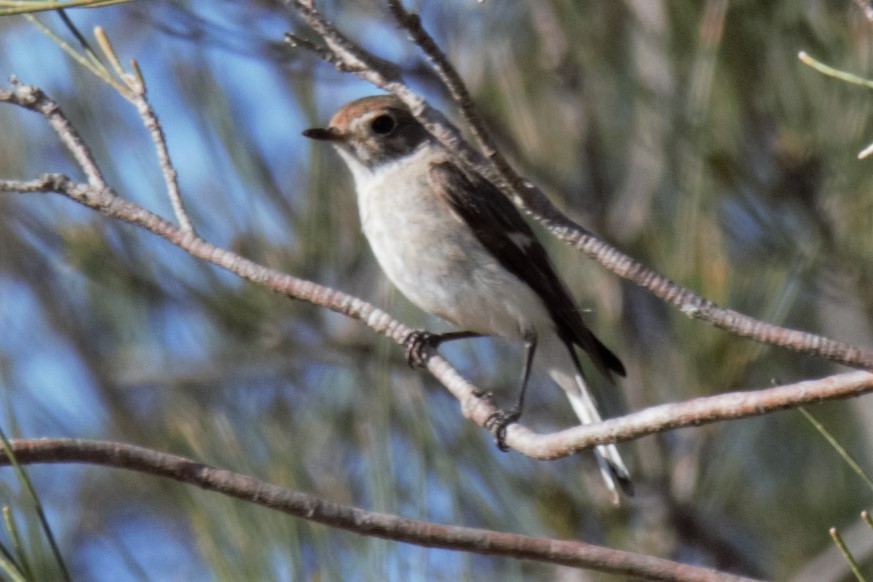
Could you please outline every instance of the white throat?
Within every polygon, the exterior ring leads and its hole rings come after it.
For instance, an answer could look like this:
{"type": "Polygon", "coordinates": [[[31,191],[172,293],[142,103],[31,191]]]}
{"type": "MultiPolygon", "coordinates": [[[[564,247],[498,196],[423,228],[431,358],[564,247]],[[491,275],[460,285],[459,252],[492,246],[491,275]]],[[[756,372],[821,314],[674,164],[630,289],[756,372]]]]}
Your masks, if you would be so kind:
{"type": "Polygon", "coordinates": [[[356,189],[360,195],[362,190],[368,190],[376,183],[394,174],[406,174],[411,171],[420,171],[420,177],[424,177],[428,169],[428,165],[432,158],[438,154],[439,148],[426,141],[404,155],[374,166],[368,166],[363,163],[349,150],[340,146],[335,147],[352,174],[356,189]]]}

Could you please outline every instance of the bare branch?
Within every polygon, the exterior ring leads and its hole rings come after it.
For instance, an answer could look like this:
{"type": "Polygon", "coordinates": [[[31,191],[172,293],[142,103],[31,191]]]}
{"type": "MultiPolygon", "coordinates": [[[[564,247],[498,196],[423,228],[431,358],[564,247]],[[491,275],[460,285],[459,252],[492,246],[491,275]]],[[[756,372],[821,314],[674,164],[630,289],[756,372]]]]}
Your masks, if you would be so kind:
{"type": "Polygon", "coordinates": [[[471,96],[459,74],[433,39],[422,26],[420,17],[405,10],[399,0],[385,0],[394,18],[409,34],[411,39],[426,55],[437,75],[449,92],[480,145],[485,157],[490,161],[497,173],[495,181],[504,190],[514,191],[518,188],[527,188],[531,187],[522,177],[518,175],[498,150],[474,104],[471,96]]]}
{"type": "MultiPolygon", "coordinates": [[[[575,541],[526,536],[511,533],[425,522],[333,503],[303,492],[289,489],[242,474],[217,468],[182,457],[124,443],[76,439],[23,439],[10,441],[17,462],[23,464],[69,462],[92,464],[135,471],[168,478],[289,514],[296,517],[361,534],[417,545],[546,562],[653,580],[714,581],[739,581],[751,579],[653,557],[575,541]]],[[[10,464],[5,454],[0,451],[0,464],[10,464]]]]}
{"type": "Polygon", "coordinates": [[[231,252],[209,243],[190,231],[184,231],[170,222],[135,203],[119,196],[111,188],[98,189],[86,184],[76,183],[66,176],[59,174],[47,174],[35,180],[27,181],[0,180],[0,191],[34,193],[39,192],[58,193],[105,215],[143,228],[161,237],[196,257],[205,260],[236,274],[245,279],[295,299],[323,306],[367,323],[370,327],[403,344],[406,338],[413,330],[391,318],[388,314],[357,298],[314,283],[260,265],[231,252]]]}
{"type": "Polygon", "coordinates": [[[286,0],[314,30],[323,36],[332,50],[330,62],[340,70],[350,70],[360,77],[395,94],[410,106],[413,113],[447,148],[456,153],[461,161],[471,165],[495,182],[516,204],[540,222],[556,237],[584,253],[612,272],[648,290],[657,297],[679,309],[682,313],[743,337],[851,366],[873,371],[873,351],[811,333],[780,327],[720,306],[659,274],[605,242],[561,213],[540,190],[516,173],[494,145],[458,73],[422,26],[419,17],[404,10],[399,0],[386,0],[393,14],[424,52],[460,108],[465,120],[479,140],[490,164],[483,164],[483,159],[460,135],[458,131],[399,80],[383,68],[381,60],[368,60],[367,53],[358,48],[303,0],[286,0]]]}
{"type": "Polygon", "coordinates": [[[343,60],[339,59],[336,54],[328,48],[318,45],[307,39],[298,35],[286,33],[284,38],[290,46],[303,48],[318,55],[321,59],[330,64],[335,66],[340,72],[355,72],[349,68],[343,60]]]}
{"type": "Polygon", "coordinates": [[[175,216],[182,230],[188,232],[194,232],[194,228],[185,208],[180,191],[176,171],[171,159],[166,142],[166,138],[158,118],[147,97],[144,83],[131,99],[152,139],[157,154],[159,166],[163,175],[168,196],[175,216]]]}
{"type": "Polygon", "coordinates": [[[16,79],[11,78],[12,90],[0,89],[0,102],[8,102],[41,114],[46,118],[85,175],[89,184],[96,188],[103,188],[107,186],[104,178],[88,147],[63,113],[59,105],[54,101],[48,98],[42,90],[33,86],[20,84],[16,79]]]}
{"type": "MultiPolygon", "coordinates": [[[[285,4],[290,4],[300,14],[310,27],[322,37],[327,45],[327,50],[321,49],[315,51],[323,58],[332,53],[338,57],[332,64],[342,63],[345,71],[352,72],[373,83],[394,83],[401,84],[399,68],[389,61],[378,58],[351,41],[327,20],[313,7],[311,3],[304,0],[286,0],[285,4]]],[[[286,37],[306,48],[312,49],[316,46],[293,35],[286,35],[286,37]]]]}
{"type": "MultiPolygon", "coordinates": [[[[596,424],[581,425],[559,432],[546,435],[534,434],[524,426],[509,425],[506,441],[512,448],[529,457],[545,459],[562,457],[598,444],[631,440],[650,434],[722,421],[753,417],[810,404],[861,396],[873,391],[873,374],[857,371],[760,390],[733,392],[655,406],[596,424]]],[[[475,421],[479,420],[478,412],[475,421]]]]}
{"type": "MultiPolygon", "coordinates": [[[[13,79],[13,90],[0,90],[0,102],[12,103],[41,114],[45,117],[87,177],[89,184],[99,189],[108,188],[105,180],[89,149],[75,128],[66,117],[57,103],[48,97],[37,87],[21,84],[13,79]]],[[[147,99],[144,85],[137,93],[125,96],[134,104],[146,128],[149,132],[156,149],[158,160],[165,182],[173,211],[183,230],[193,232],[193,227],[185,211],[178,186],[177,174],[168,152],[165,136],[156,114],[147,99]]]]}

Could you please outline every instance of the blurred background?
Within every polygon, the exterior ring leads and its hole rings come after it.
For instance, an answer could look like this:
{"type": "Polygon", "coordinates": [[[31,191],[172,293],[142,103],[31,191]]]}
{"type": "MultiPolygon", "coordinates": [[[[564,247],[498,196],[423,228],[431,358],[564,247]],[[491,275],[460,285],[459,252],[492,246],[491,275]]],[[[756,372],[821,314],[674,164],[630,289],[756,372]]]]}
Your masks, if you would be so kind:
{"type": "MultiPolygon", "coordinates": [[[[185,456],[347,504],[424,520],[586,541],[755,576],[812,580],[849,579],[826,532],[836,525],[862,561],[870,562],[873,534],[858,518],[872,494],[798,411],[650,436],[624,446],[639,493],[617,510],[610,505],[590,454],[544,463],[497,450],[490,435],[462,418],[457,402],[425,372],[409,370],[400,348],[358,322],[272,294],[191,257],[164,241],[55,196],[0,194],[0,426],[13,437],[77,437],[125,441],[185,456]]],[[[855,158],[873,139],[870,92],[821,75],[797,61],[800,49],[840,69],[871,76],[872,27],[852,0],[762,1],[749,0],[578,2],[567,0],[510,2],[408,2],[455,63],[508,156],[569,215],[631,256],[717,302],[760,319],[873,347],[873,203],[871,163],[855,158]]],[[[360,233],[350,177],[333,150],[300,137],[302,129],[325,124],[338,105],[377,90],[281,42],[286,30],[316,39],[281,3],[173,0],[66,12],[82,32],[103,25],[123,60],[138,59],[165,132],[196,227],[204,237],[255,261],[360,296],[411,325],[448,329],[412,307],[386,283],[360,233]]],[[[77,580],[501,580],[609,578],[553,566],[410,546],[337,531],[166,480],[98,467],[57,465],[29,467],[70,568],[77,580]]],[[[615,388],[603,386],[611,413],[732,390],[758,388],[836,373],[841,367],[738,338],[692,320],[545,235],[552,256],[598,335],[623,358],[630,375],[615,388]]],[[[82,132],[115,190],[156,212],[171,216],[152,145],[132,107],[19,16],[0,18],[0,76],[43,87],[82,132]]],[[[320,2],[319,8],[365,48],[402,66],[406,80],[454,119],[458,117],[419,53],[396,28],[380,1],[320,2]]],[[[36,113],[0,105],[0,178],[25,180],[51,171],[82,177],[46,123],[36,113]]],[[[456,342],[442,351],[465,375],[504,402],[513,397],[521,362],[519,346],[488,340],[456,342]]],[[[873,465],[873,401],[868,397],[811,409],[866,469],[873,465]]],[[[11,505],[44,581],[57,576],[13,471],[1,470],[0,501],[11,505]]],[[[542,433],[575,423],[559,388],[536,376],[524,422],[542,433]]],[[[75,45],[56,13],[38,18],[75,45]]]]}

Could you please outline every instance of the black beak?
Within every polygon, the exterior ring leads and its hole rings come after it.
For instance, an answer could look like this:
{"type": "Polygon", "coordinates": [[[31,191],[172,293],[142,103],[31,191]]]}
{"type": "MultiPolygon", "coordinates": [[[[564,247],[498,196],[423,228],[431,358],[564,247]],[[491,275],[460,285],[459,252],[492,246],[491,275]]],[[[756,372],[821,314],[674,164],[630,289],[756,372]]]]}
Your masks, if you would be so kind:
{"type": "Polygon", "coordinates": [[[323,141],[343,141],[346,137],[334,128],[311,128],[303,131],[302,135],[308,138],[323,141]]]}

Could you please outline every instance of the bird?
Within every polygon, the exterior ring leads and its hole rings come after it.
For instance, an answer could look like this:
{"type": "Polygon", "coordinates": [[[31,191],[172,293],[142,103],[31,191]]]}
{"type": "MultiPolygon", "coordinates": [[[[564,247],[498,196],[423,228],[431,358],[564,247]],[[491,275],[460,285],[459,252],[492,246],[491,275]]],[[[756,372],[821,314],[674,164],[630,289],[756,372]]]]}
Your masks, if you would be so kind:
{"type": "MultiPolygon", "coordinates": [[[[558,275],[541,243],[513,203],[485,176],[461,162],[425,128],[399,98],[390,94],[363,97],[338,108],[326,127],[306,129],[303,136],[332,144],[352,174],[362,230],[380,267],[401,293],[419,308],[456,326],[460,330],[443,334],[417,333],[408,345],[412,353],[426,343],[436,347],[445,341],[482,336],[497,336],[523,342],[525,355],[516,405],[489,418],[502,449],[506,426],[520,418],[532,365],[536,362],[564,391],[582,425],[601,421],[597,403],[587,384],[575,347],[581,348],[604,377],[627,375],[623,363],[588,329],[568,289],[558,275]]],[[[596,445],[594,451],[599,469],[615,501],[619,490],[633,496],[633,482],[615,444],[596,445]]]]}

